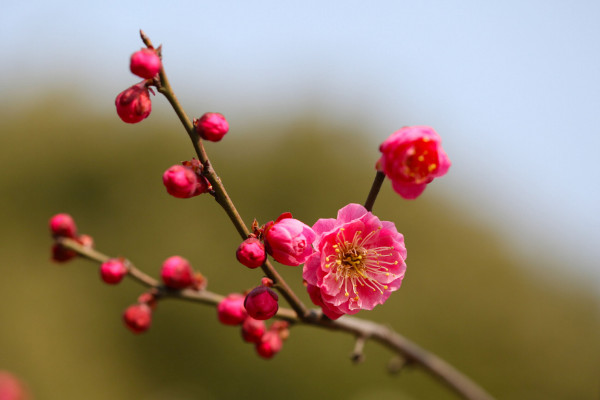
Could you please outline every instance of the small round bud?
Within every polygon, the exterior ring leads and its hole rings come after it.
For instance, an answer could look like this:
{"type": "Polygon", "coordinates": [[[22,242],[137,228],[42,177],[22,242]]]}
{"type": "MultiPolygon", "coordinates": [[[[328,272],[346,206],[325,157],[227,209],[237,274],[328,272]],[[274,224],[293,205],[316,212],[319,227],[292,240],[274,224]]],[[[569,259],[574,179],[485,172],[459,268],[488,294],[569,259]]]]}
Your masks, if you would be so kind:
{"type": "Polygon", "coordinates": [[[261,277],[261,285],[267,287],[273,287],[274,283],[273,280],[267,277],[263,277],[262,279],[261,277]]]}
{"type": "Polygon", "coordinates": [[[68,261],[76,257],[78,253],[61,245],[56,242],[52,247],[52,257],[51,257],[54,262],[58,262],[60,263],[68,261]]]}
{"type": "Polygon", "coordinates": [[[258,286],[248,293],[244,302],[244,306],[249,315],[254,318],[260,320],[266,320],[274,316],[278,310],[278,295],[270,288],[263,286],[258,286]]]}
{"type": "Polygon", "coordinates": [[[146,304],[153,310],[156,308],[157,304],[157,299],[156,295],[152,292],[146,292],[141,294],[138,298],[138,303],[143,304],[141,303],[146,304]]]}
{"type": "Polygon", "coordinates": [[[198,183],[197,174],[189,168],[181,165],[173,165],[164,172],[162,179],[168,193],[177,198],[189,198],[195,196],[198,183]]]}
{"type": "Polygon", "coordinates": [[[192,285],[194,281],[193,271],[188,261],[180,256],[173,256],[164,261],[161,271],[161,278],[166,286],[173,289],[183,289],[192,285]]]}
{"type": "Polygon", "coordinates": [[[76,240],[83,246],[85,247],[92,248],[94,244],[94,241],[92,237],[86,234],[81,234],[83,235],[78,236],[76,240]]]}
{"type": "Polygon", "coordinates": [[[54,237],[62,237],[75,238],[77,234],[77,229],[74,221],[72,217],[68,214],[64,213],[54,215],[49,222],[49,226],[51,233],[54,237]]]}
{"type": "Polygon", "coordinates": [[[142,49],[132,54],[130,61],[130,68],[131,72],[145,79],[151,79],[160,71],[161,65],[161,60],[154,49],[142,48],[142,49]]]}
{"type": "Polygon", "coordinates": [[[118,115],[125,123],[137,123],[148,117],[151,112],[151,102],[148,88],[142,83],[132,86],[119,94],[115,99],[115,103],[118,115]]]}
{"type": "Polygon", "coordinates": [[[221,140],[229,130],[229,126],[228,123],[223,115],[218,113],[207,112],[200,118],[194,121],[196,130],[200,137],[213,142],[217,142],[221,140]]]}
{"type": "Polygon", "coordinates": [[[289,322],[281,320],[275,322],[270,326],[269,330],[275,332],[277,332],[282,340],[283,341],[287,340],[289,336],[289,322]]]}
{"type": "Polygon", "coordinates": [[[273,357],[277,353],[281,350],[283,344],[281,338],[277,332],[269,330],[270,331],[265,332],[260,341],[256,343],[256,351],[262,358],[269,359],[273,357]]]}
{"type": "Polygon", "coordinates": [[[241,243],[236,252],[236,256],[239,262],[245,266],[252,269],[259,267],[265,262],[266,258],[266,254],[264,246],[262,242],[256,238],[248,238],[241,243]]]}
{"type": "Polygon", "coordinates": [[[111,259],[101,264],[100,271],[101,278],[105,283],[110,284],[116,284],[120,282],[127,273],[128,271],[123,259],[111,259]]]}
{"type": "Polygon", "coordinates": [[[194,275],[194,280],[192,286],[194,290],[202,290],[206,289],[208,282],[207,278],[202,274],[199,272],[195,272],[194,275]]]}
{"type": "Polygon", "coordinates": [[[247,313],[244,307],[244,296],[233,292],[223,299],[217,306],[218,320],[225,325],[231,325],[233,326],[242,324],[247,317],[247,313]]]}
{"type": "Polygon", "coordinates": [[[249,316],[247,316],[242,325],[242,336],[244,341],[251,343],[256,343],[260,341],[262,337],[266,330],[266,327],[264,321],[255,319],[249,316]]]}
{"type": "Polygon", "coordinates": [[[152,317],[152,312],[151,307],[144,303],[132,305],[127,308],[123,314],[123,320],[125,324],[133,333],[137,334],[142,333],[149,329],[151,325],[152,317]]]}
{"type": "Polygon", "coordinates": [[[19,379],[13,374],[7,371],[0,371],[0,400],[27,400],[31,398],[29,392],[23,382],[19,379]]]}

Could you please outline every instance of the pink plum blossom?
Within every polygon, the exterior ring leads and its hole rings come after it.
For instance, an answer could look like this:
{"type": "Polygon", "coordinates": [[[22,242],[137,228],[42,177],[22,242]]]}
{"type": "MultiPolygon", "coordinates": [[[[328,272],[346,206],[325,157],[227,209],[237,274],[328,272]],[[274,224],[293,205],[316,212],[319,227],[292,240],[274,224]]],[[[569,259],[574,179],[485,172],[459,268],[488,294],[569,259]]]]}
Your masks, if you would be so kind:
{"type": "Polygon", "coordinates": [[[313,242],[314,252],[305,263],[303,270],[303,277],[306,282],[308,292],[314,304],[321,307],[325,315],[335,320],[345,314],[354,314],[363,309],[371,310],[377,305],[385,302],[393,291],[397,290],[401,285],[406,269],[405,259],[407,254],[403,235],[399,234],[393,222],[382,221],[359,204],[350,204],[339,210],[337,219],[320,219],[312,226],[317,238],[313,242]]]}
{"type": "Polygon", "coordinates": [[[377,168],[382,171],[392,182],[393,189],[401,196],[406,199],[415,199],[424,191],[427,185],[435,178],[440,177],[446,174],[451,164],[450,160],[441,146],[441,138],[430,126],[411,126],[402,128],[394,133],[380,145],[382,155],[377,164],[377,168]]]}
{"type": "Polygon", "coordinates": [[[265,246],[268,253],[279,263],[290,266],[297,266],[304,263],[313,251],[311,244],[315,237],[315,232],[308,226],[299,220],[292,218],[291,213],[283,213],[273,225],[269,224],[265,230],[265,246]]]}

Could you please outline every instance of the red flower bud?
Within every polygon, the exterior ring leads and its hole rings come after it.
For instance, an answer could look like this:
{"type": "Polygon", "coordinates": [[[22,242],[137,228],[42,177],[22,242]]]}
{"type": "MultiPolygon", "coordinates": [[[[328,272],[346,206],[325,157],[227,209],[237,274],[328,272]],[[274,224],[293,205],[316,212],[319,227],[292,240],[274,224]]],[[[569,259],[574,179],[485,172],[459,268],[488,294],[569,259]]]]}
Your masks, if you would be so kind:
{"type": "Polygon", "coordinates": [[[125,324],[133,333],[137,334],[142,333],[149,329],[151,325],[152,317],[152,312],[151,307],[144,303],[132,305],[127,308],[123,314],[123,320],[125,324]]]}
{"type": "Polygon", "coordinates": [[[194,276],[192,268],[187,260],[179,256],[173,256],[164,261],[161,271],[161,278],[166,286],[173,289],[183,289],[190,286],[194,283],[194,276]]]}
{"type": "Polygon", "coordinates": [[[277,353],[281,350],[283,344],[278,332],[269,330],[262,337],[260,341],[256,343],[256,351],[262,358],[269,359],[273,357],[277,353]]]}
{"type": "Polygon", "coordinates": [[[259,267],[264,263],[266,259],[266,255],[265,248],[262,242],[256,238],[248,238],[241,243],[236,252],[236,256],[239,262],[245,266],[252,269],[259,267]]]}
{"type": "Polygon", "coordinates": [[[254,318],[260,320],[266,320],[274,316],[278,310],[278,295],[270,288],[263,286],[258,286],[248,293],[244,301],[244,306],[249,315],[254,318]]]}
{"type": "Polygon", "coordinates": [[[73,219],[69,214],[61,213],[62,214],[57,214],[52,217],[49,222],[49,226],[51,233],[53,237],[62,237],[75,238],[77,234],[77,229],[75,223],[73,219]]]}
{"type": "Polygon", "coordinates": [[[132,54],[130,61],[130,68],[131,72],[145,79],[151,79],[160,71],[161,65],[161,60],[154,49],[144,48],[132,54]]]}
{"type": "Polygon", "coordinates": [[[144,81],[125,90],[118,95],[115,100],[116,109],[119,116],[125,123],[137,123],[148,117],[151,111],[151,101],[149,95],[149,89],[145,86],[144,81]]]}
{"type": "Polygon", "coordinates": [[[242,336],[244,341],[251,343],[256,343],[260,341],[262,337],[266,330],[266,327],[264,321],[255,319],[249,316],[247,316],[242,325],[242,336]]]}
{"type": "Polygon", "coordinates": [[[124,263],[123,259],[111,259],[101,264],[100,271],[101,279],[108,284],[116,284],[120,282],[126,274],[127,274],[128,270],[124,263]]]}
{"type": "Polygon", "coordinates": [[[66,248],[57,243],[52,246],[52,260],[56,262],[65,262],[70,260],[76,257],[78,255],[75,251],[66,248]]]}
{"type": "Polygon", "coordinates": [[[220,322],[226,325],[241,325],[248,315],[244,307],[244,296],[233,292],[226,297],[218,304],[217,308],[218,318],[220,322]]]}
{"type": "Polygon", "coordinates": [[[202,117],[194,121],[195,128],[200,137],[206,140],[217,142],[221,140],[229,130],[229,125],[225,118],[222,114],[209,112],[204,114],[202,117]]]}

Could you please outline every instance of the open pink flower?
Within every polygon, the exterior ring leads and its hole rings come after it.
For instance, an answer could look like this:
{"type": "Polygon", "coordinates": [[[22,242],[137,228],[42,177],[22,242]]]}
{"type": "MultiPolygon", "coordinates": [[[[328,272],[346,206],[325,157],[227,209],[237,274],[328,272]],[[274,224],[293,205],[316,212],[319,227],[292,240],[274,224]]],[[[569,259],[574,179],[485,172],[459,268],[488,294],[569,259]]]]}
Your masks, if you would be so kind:
{"type": "Polygon", "coordinates": [[[323,309],[324,314],[335,320],[345,314],[354,314],[363,309],[371,309],[387,300],[391,293],[400,287],[406,270],[405,260],[407,255],[403,235],[399,233],[392,222],[382,221],[359,204],[350,204],[339,210],[337,219],[319,219],[312,228],[317,236],[313,243],[315,252],[306,262],[303,269],[303,276],[312,301],[323,309]]]}
{"type": "Polygon", "coordinates": [[[380,145],[382,156],[377,164],[377,168],[385,173],[387,177],[391,179],[393,188],[399,195],[406,199],[416,199],[425,189],[427,184],[435,178],[442,176],[447,172],[451,164],[450,160],[441,146],[441,137],[429,126],[412,126],[402,128],[394,133],[380,145]]]}

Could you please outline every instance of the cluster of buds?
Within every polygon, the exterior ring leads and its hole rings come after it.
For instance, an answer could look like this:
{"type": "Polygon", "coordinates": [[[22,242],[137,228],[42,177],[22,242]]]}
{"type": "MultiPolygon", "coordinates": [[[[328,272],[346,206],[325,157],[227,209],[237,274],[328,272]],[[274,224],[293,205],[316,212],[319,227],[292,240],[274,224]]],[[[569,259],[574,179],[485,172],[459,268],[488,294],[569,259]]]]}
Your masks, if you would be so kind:
{"type": "MultiPolygon", "coordinates": [[[[201,290],[205,288],[207,283],[206,279],[199,273],[194,272],[189,262],[184,258],[176,255],[168,258],[163,262],[160,273],[162,282],[167,289],[172,290],[182,290],[186,289],[201,290]]],[[[123,314],[123,320],[127,328],[132,332],[136,334],[142,333],[146,331],[150,328],[152,320],[152,311],[156,308],[158,297],[158,292],[155,288],[139,296],[137,303],[128,307],[123,314]]]]}
{"type": "Polygon", "coordinates": [[[156,307],[157,303],[157,297],[151,292],[147,292],[139,296],[137,303],[130,306],[124,311],[122,316],[124,324],[129,330],[135,334],[139,334],[145,332],[150,328],[152,321],[152,313],[156,307]]]}
{"type": "Polygon", "coordinates": [[[271,318],[276,314],[278,307],[278,297],[270,288],[263,285],[253,289],[246,296],[236,293],[229,294],[217,306],[217,314],[219,321],[225,325],[234,326],[241,326],[241,337],[246,342],[254,344],[257,352],[262,358],[269,359],[281,350],[283,342],[289,336],[288,323],[284,321],[274,321],[268,330],[264,321],[271,318]]]}
{"type": "Polygon", "coordinates": [[[127,123],[138,123],[150,115],[152,107],[150,96],[151,89],[148,87],[159,72],[161,68],[161,61],[159,51],[152,48],[144,48],[132,54],[130,61],[130,71],[144,80],[130,87],[117,95],[115,102],[117,113],[122,120],[127,123]]]}
{"type": "MultiPolygon", "coordinates": [[[[54,239],[65,238],[73,239],[82,245],[89,248],[93,247],[93,237],[84,234],[78,235],[77,228],[73,219],[69,214],[61,213],[53,216],[49,222],[49,226],[51,234],[54,239]]],[[[59,243],[54,243],[51,250],[51,257],[54,262],[66,262],[76,257],[78,253],[63,246],[59,243]]]]}
{"type": "Polygon", "coordinates": [[[212,187],[206,178],[202,173],[204,168],[201,162],[195,158],[190,161],[185,161],[180,165],[173,165],[164,172],[162,179],[168,193],[172,196],[178,198],[189,198],[197,196],[204,193],[212,191],[212,187]]]}
{"type": "Polygon", "coordinates": [[[253,233],[245,240],[241,243],[236,252],[236,256],[239,262],[245,266],[252,269],[261,266],[266,261],[266,254],[270,255],[278,262],[284,265],[291,266],[297,266],[303,264],[313,252],[312,243],[316,236],[313,229],[299,220],[293,218],[291,213],[287,212],[280,215],[275,222],[271,221],[259,228],[257,221],[253,221],[253,233]]]}

